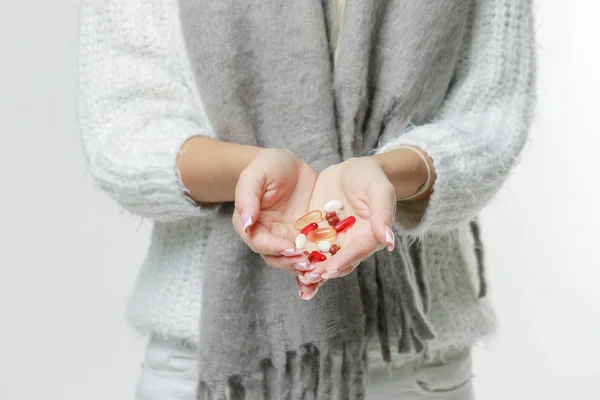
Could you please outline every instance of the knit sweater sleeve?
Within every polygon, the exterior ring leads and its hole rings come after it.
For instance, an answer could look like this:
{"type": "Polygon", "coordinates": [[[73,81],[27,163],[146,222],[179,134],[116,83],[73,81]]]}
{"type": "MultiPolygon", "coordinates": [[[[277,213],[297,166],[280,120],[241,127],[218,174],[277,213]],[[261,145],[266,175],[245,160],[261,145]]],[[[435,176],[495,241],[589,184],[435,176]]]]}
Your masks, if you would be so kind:
{"type": "Polygon", "coordinates": [[[80,18],[79,73],[79,116],[83,144],[91,173],[97,185],[126,209],[137,215],[161,221],[171,221],[190,216],[198,216],[213,212],[215,207],[200,207],[187,197],[176,166],[176,158],[183,142],[195,135],[214,136],[203,110],[201,100],[194,84],[184,44],[175,0],[83,0],[80,18]]]}
{"type": "Polygon", "coordinates": [[[532,0],[475,0],[470,11],[470,20],[451,87],[438,117],[430,123],[410,128],[388,143],[383,143],[377,152],[385,152],[403,145],[412,145],[422,148],[433,159],[437,178],[422,218],[409,225],[401,204],[398,211],[398,219],[405,233],[417,236],[429,231],[447,231],[474,218],[479,211],[491,200],[506,179],[526,142],[529,128],[534,113],[535,93],[535,45],[532,0]]]}

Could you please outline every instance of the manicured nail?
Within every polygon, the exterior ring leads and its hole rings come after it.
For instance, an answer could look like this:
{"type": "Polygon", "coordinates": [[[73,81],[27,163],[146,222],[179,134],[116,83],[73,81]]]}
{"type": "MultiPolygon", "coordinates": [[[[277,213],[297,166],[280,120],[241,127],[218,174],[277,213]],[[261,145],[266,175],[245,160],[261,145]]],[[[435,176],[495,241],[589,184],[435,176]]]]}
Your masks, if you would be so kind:
{"type": "Polygon", "coordinates": [[[305,262],[301,262],[299,263],[293,264],[293,266],[296,270],[305,272],[306,271],[310,271],[314,269],[316,267],[313,265],[309,265],[305,262]]]}
{"type": "Polygon", "coordinates": [[[309,277],[300,276],[299,279],[302,284],[306,285],[310,285],[315,283],[321,280],[321,275],[320,275],[317,273],[313,273],[308,276],[309,277]]]}
{"type": "Polygon", "coordinates": [[[303,300],[310,300],[313,298],[314,298],[318,291],[319,290],[318,287],[310,294],[304,294],[300,293],[300,298],[303,300]]]}
{"type": "Polygon", "coordinates": [[[388,251],[390,251],[390,252],[394,249],[395,243],[395,236],[393,232],[390,227],[386,227],[385,229],[385,233],[386,241],[388,245],[388,251]]]}
{"type": "Polygon", "coordinates": [[[290,248],[280,252],[281,255],[289,257],[290,256],[295,256],[301,254],[301,251],[298,250],[294,248],[290,248]]]}
{"type": "Polygon", "coordinates": [[[331,271],[326,273],[322,275],[323,279],[331,279],[339,275],[340,272],[341,271],[336,269],[336,270],[331,271]]]}
{"type": "Polygon", "coordinates": [[[247,230],[252,224],[253,223],[252,218],[250,214],[247,210],[243,210],[241,214],[241,220],[243,228],[244,231],[247,232],[247,230]]]}

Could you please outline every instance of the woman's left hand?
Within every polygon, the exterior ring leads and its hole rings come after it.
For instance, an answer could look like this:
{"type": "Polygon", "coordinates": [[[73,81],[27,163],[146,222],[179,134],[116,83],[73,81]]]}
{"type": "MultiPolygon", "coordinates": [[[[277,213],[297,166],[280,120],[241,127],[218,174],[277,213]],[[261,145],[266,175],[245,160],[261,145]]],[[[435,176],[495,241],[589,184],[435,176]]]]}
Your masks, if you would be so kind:
{"type": "MultiPolygon", "coordinates": [[[[327,168],[318,177],[310,203],[309,210],[322,210],[325,203],[334,199],[341,200],[345,214],[356,217],[356,223],[345,232],[339,233],[334,241],[341,249],[333,256],[326,252],[327,260],[316,264],[314,270],[305,273],[297,281],[303,299],[313,298],[318,289],[326,280],[345,276],[351,273],[358,264],[377,251],[387,247],[391,251],[394,246],[394,235],[391,227],[395,218],[396,202],[395,189],[377,161],[371,157],[350,158],[344,162],[327,168]]],[[[306,251],[317,250],[316,243],[308,243],[306,251]]]]}

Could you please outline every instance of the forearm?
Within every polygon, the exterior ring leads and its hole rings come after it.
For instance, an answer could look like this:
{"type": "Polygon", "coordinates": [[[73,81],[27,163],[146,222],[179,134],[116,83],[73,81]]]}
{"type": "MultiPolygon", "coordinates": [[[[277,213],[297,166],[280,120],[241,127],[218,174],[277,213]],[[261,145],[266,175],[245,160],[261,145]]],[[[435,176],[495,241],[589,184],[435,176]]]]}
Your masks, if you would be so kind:
{"type": "Polygon", "coordinates": [[[237,182],[240,174],[256,156],[261,148],[220,141],[204,136],[195,136],[185,142],[177,159],[177,166],[181,175],[182,182],[189,191],[188,195],[198,203],[213,203],[233,201],[237,182]]]}

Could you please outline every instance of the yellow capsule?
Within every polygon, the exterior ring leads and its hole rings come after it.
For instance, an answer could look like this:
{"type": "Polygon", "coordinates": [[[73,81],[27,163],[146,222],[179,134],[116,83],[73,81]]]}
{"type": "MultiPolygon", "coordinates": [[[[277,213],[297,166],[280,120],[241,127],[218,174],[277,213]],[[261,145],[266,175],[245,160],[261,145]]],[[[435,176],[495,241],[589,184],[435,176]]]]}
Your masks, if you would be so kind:
{"type": "Polygon", "coordinates": [[[322,215],[321,211],[317,210],[313,211],[311,211],[298,219],[295,221],[294,226],[297,230],[301,230],[308,225],[312,223],[316,223],[322,219],[322,215]]]}
{"type": "Polygon", "coordinates": [[[337,233],[335,229],[331,227],[325,227],[314,230],[310,231],[307,235],[307,239],[312,242],[318,242],[326,240],[331,241],[335,239],[337,235],[337,233]]]}

